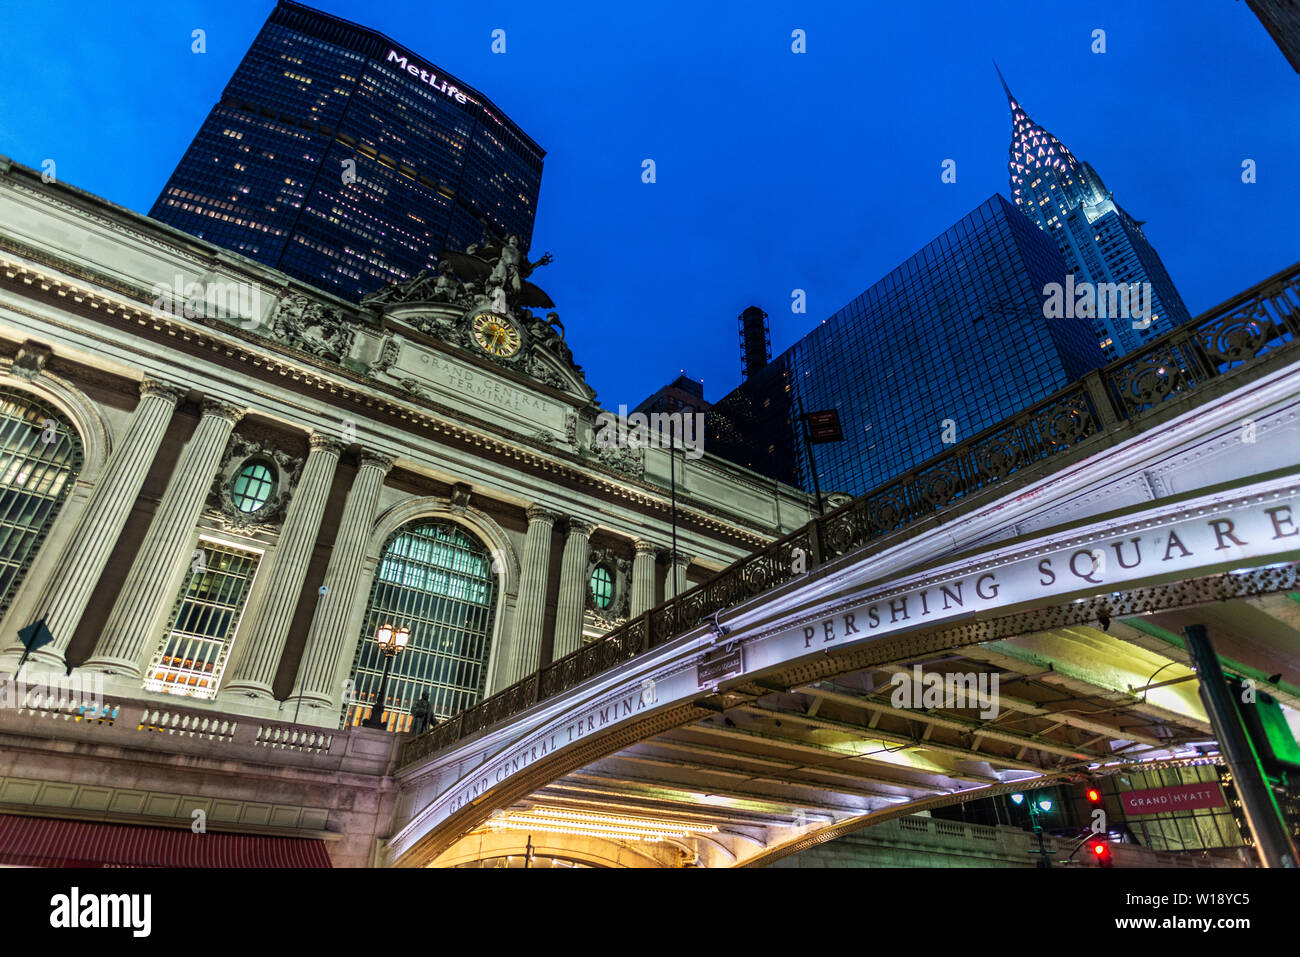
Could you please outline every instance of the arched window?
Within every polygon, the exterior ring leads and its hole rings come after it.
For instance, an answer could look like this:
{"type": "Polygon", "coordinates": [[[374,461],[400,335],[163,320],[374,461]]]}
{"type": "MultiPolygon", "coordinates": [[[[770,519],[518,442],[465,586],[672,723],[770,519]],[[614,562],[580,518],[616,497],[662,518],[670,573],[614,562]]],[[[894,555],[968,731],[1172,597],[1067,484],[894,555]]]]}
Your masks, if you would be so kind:
{"type": "Polygon", "coordinates": [[[346,724],[351,727],[368,717],[378,691],[384,663],[374,638],[380,624],[409,628],[410,636],[406,649],[393,659],[385,699],[385,724],[390,730],[409,731],[412,724],[412,707],[427,692],[436,719],[446,719],[478,701],[484,690],[497,595],[491,555],[481,542],[458,525],[446,521],[422,520],[404,526],[387,541],[379,563],[353,667],[352,702],[347,705],[346,724]]]}
{"type": "Polygon", "coordinates": [[[25,393],[0,388],[0,615],[6,611],[83,465],[82,440],[62,415],[52,407],[25,393]]]}

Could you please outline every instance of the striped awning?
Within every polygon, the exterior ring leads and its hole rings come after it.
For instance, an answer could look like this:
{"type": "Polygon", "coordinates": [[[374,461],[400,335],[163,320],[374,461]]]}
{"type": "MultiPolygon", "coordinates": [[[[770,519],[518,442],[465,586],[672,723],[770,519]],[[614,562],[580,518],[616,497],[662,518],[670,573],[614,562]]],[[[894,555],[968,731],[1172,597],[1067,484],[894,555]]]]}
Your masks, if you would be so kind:
{"type": "Polygon", "coordinates": [[[189,830],[65,820],[0,814],[0,864],[14,866],[59,867],[258,868],[331,868],[324,842],[318,839],[268,837],[213,833],[196,834],[189,830]]]}

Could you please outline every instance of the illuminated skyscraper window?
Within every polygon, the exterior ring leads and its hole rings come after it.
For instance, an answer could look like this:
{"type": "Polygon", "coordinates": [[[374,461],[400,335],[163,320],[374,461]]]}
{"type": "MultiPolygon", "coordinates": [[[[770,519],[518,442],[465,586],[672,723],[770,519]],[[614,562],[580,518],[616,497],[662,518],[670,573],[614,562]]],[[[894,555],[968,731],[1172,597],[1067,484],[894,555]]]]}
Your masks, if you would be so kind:
{"type": "Polygon", "coordinates": [[[461,249],[484,238],[484,218],[496,232],[518,234],[526,251],[531,239],[545,152],[483,95],[380,34],[288,0],[280,0],[155,202],[151,217],[351,300],[435,265],[443,248],[461,249]]]}

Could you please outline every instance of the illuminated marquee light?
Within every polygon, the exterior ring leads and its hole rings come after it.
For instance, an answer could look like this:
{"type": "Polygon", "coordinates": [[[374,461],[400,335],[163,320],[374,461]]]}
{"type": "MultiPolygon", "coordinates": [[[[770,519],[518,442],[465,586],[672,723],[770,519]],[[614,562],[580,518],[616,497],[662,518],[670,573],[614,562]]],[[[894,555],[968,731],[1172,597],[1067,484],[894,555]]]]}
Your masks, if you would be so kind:
{"type": "Polygon", "coordinates": [[[537,807],[527,811],[509,811],[488,820],[485,825],[494,830],[521,830],[653,842],[657,842],[670,837],[685,838],[701,833],[715,833],[719,829],[713,825],[694,825],[660,819],[618,816],[545,807],[537,807]]]}

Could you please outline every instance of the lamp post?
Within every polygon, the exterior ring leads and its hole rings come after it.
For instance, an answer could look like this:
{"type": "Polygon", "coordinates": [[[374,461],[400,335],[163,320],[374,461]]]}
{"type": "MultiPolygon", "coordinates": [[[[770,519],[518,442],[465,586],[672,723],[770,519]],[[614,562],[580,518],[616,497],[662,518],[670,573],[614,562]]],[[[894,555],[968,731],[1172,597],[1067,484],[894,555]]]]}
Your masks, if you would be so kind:
{"type": "Polygon", "coordinates": [[[381,681],[375,700],[368,718],[362,722],[362,727],[384,730],[384,702],[391,663],[394,657],[404,650],[409,639],[409,628],[394,628],[393,624],[385,623],[378,628],[375,640],[384,658],[384,664],[381,681]]]}
{"type": "MultiPolygon", "coordinates": [[[[1043,798],[1028,801],[1028,809],[1033,830],[1037,837],[1040,859],[1037,865],[1040,868],[1051,868],[1051,863],[1050,857],[1045,847],[1040,814],[1048,812],[1052,809],[1052,803],[1050,799],[1043,798]]],[[[1025,801],[1025,795],[1018,793],[1010,795],[1012,801],[1018,805],[1025,801]]]]}

